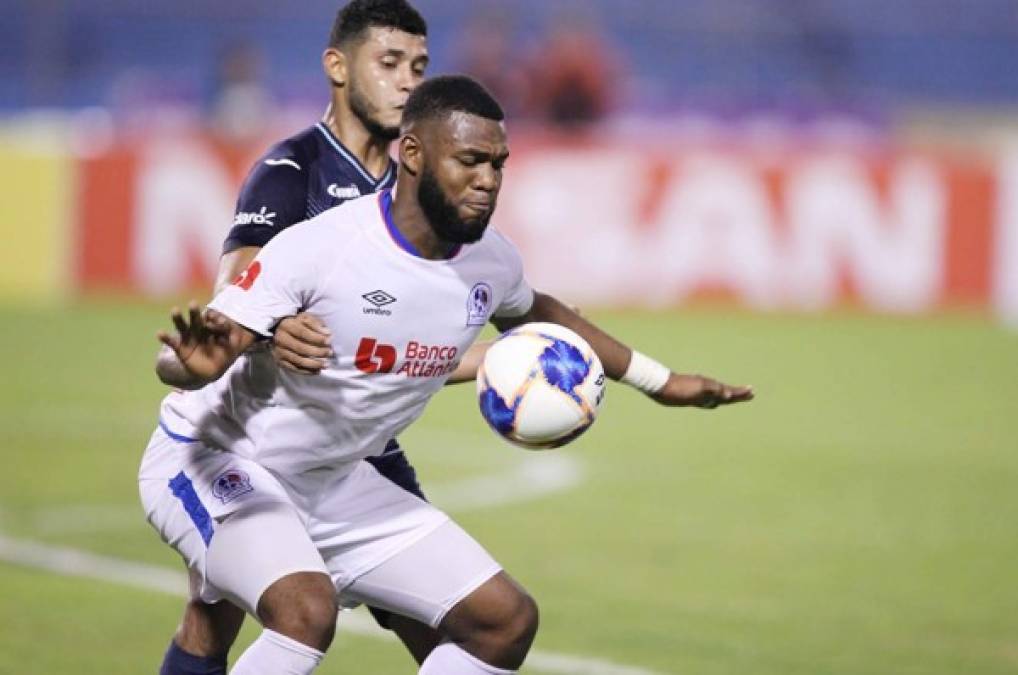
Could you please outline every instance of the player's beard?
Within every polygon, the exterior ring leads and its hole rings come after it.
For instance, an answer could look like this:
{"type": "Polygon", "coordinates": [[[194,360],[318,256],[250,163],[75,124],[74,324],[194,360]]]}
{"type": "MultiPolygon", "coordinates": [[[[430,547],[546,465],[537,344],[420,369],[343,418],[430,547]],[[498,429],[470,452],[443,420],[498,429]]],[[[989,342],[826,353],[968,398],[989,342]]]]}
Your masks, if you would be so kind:
{"type": "Polygon", "coordinates": [[[482,217],[466,220],[460,217],[456,207],[448,199],[438,183],[433,172],[426,165],[422,169],[418,189],[418,200],[423,212],[437,236],[444,241],[460,244],[474,243],[482,237],[490,219],[491,212],[482,217]]]}
{"type": "Polygon", "coordinates": [[[356,78],[351,77],[348,84],[348,100],[351,111],[373,137],[383,139],[390,142],[399,137],[399,126],[386,126],[377,120],[378,109],[359,88],[356,78]]]}

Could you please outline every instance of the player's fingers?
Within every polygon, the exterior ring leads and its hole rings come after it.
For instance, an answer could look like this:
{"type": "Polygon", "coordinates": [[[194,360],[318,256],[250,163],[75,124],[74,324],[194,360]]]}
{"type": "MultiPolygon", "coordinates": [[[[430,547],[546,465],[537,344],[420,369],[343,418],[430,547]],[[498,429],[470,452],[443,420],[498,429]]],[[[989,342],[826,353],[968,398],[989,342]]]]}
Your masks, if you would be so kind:
{"type": "Polygon", "coordinates": [[[303,330],[298,322],[295,319],[291,318],[285,320],[278,325],[273,332],[272,342],[274,347],[280,347],[292,350],[301,342],[301,337],[297,333],[303,330]]]}
{"type": "Polygon", "coordinates": [[[300,320],[295,318],[285,320],[278,326],[274,334],[274,342],[295,351],[301,351],[302,346],[309,347],[324,348],[328,353],[321,355],[326,356],[331,355],[330,341],[329,337],[309,327],[300,320]]]}
{"type": "Polygon", "coordinates": [[[287,347],[292,351],[300,356],[307,358],[324,359],[331,357],[333,353],[331,347],[326,347],[318,346],[299,341],[295,341],[293,345],[287,347]]]}
{"type": "Polygon", "coordinates": [[[331,337],[331,331],[323,321],[315,315],[307,313],[302,313],[297,315],[297,317],[304,326],[318,334],[327,338],[331,337]]]}
{"type": "Polygon", "coordinates": [[[179,351],[181,343],[179,338],[164,331],[160,330],[156,334],[157,339],[175,352],[179,351]]]}
{"type": "Polygon", "coordinates": [[[325,363],[322,359],[307,358],[300,355],[295,352],[284,347],[276,346],[273,350],[273,354],[277,361],[283,366],[296,371],[308,373],[318,373],[325,367],[325,363]]]}
{"type": "Polygon", "coordinates": [[[171,310],[171,319],[176,329],[181,336],[185,336],[189,333],[189,328],[182,315],[181,310],[177,307],[173,307],[171,310]]]}
{"type": "Polygon", "coordinates": [[[206,329],[215,334],[220,335],[228,333],[230,329],[228,319],[222,314],[214,309],[206,308],[204,315],[204,322],[206,329]]]}
{"type": "Polygon", "coordinates": [[[303,342],[325,346],[329,346],[331,339],[331,332],[325,324],[316,316],[304,313],[295,317],[295,335],[299,337],[303,342]]]}
{"type": "Polygon", "coordinates": [[[204,326],[204,322],[201,316],[200,308],[196,302],[192,300],[189,302],[188,309],[189,320],[192,330],[201,330],[204,326]]]}
{"type": "Polygon", "coordinates": [[[730,388],[730,402],[740,402],[752,400],[756,395],[752,386],[740,386],[730,388]]]}
{"type": "Polygon", "coordinates": [[[728,404],[742,402],[752,400],[754,396],[753,388],[748,386],[734,387],[725,385],[719,399],[719,404],[728,404]]]}

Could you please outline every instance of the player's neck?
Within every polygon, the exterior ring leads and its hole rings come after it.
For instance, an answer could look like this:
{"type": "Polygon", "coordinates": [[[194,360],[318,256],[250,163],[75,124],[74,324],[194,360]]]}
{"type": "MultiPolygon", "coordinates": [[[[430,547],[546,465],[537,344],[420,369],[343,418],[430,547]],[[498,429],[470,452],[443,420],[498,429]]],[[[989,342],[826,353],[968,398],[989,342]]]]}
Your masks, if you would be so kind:
{"type": "Polygon", "coordinates": [[[416,250],[423,257],[430,260],[443,260],[449,258],[452,252],[458,248],[458,244],[441,239],[436,234],[420,205],[412,196],[416,194],[416,188],[398,185],[393,199],[391,211],[392,225],[398,229],[400,233],[416,250]]]}
{"type": "Polygon", "coordinates": [[[356,158],[369,173],[376,178],[380,178],[388,168],[390,160],[389,149],[391,141],[371,134],[361,121],[344,106],[337,106],[334,102],[327,110],[323,118],[323,122],[333,134],[356,158]]]}

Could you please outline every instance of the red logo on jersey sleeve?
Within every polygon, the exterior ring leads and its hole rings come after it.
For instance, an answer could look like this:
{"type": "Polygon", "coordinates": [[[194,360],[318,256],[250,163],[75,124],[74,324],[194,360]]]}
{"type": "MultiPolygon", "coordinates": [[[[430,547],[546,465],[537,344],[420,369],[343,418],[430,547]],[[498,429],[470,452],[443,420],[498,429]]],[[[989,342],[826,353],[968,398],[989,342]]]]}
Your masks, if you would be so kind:
{"type": "Polygon", "coordinates": [[[232,281],[232,284],[238,286],[245,291],[249,290],[261,272],[261,263],[255,260],[240,274],[232,281]]]}
{"type": "Polygon", "coordinates": [[[378,373],[387,373],[391,372],[396,362],[397,356],[396,348],[392,345],[378,344],[376,339],[364,337],[359,343],[355,359],[355,366],[361,371],[369,374],[378,373]]]}

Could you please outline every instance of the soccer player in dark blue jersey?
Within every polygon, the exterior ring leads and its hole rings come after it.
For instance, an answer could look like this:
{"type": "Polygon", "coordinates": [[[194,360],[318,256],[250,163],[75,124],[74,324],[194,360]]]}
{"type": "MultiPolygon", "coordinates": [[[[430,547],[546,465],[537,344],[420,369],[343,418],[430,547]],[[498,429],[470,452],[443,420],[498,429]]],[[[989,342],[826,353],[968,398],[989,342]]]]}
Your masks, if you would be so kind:
{"type": "MultiPolygon", "coordinates": [[[[216,292],[244,270],[259,250],[281,230],[355,197],[394,186],[397,167],[390,157],[389,146],[398,136],[402,109],[411,91],[423,80],[428,60],[425,20],[404,0],[353,0],[338,13],[322,60],[332,93],[329,107],[321,122],[273,146],[255,165],[244,183],[237,203],[234,224],[225,241],[216,281],[216,292]]],[[[211,605],[192,598],[164,660],[160,675],[226,675],[226,656],[243,623],[244,611],[227,601],[211,605]]],[[[311,315],[302,314],[280,322],[271,347],[281,366],[310,374],[317,373],[331,355],[323,323],[311,315]]],[[[381,626],[394,630],[419,664],[439,642],[438,632],[409,618],[371,609],[381,626]]],[[[382,474],[405,489],[424,498],[412,467],[394,439],[383,455],[369,459],[382,474]]],[[[450,381],[471,380],[486,346],[482,345],[468,351],[450,381]]]]}

